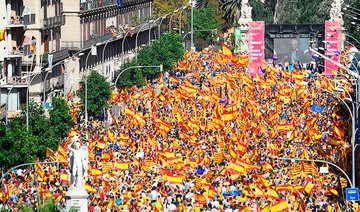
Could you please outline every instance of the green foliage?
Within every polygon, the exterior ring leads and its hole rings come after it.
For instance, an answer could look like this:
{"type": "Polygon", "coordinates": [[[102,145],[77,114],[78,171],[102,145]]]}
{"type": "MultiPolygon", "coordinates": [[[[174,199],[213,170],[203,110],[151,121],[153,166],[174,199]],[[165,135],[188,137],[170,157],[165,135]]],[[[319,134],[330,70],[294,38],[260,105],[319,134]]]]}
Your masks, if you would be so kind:
{"type": "Polygon", "coordinates": [[[221,10],[223,10],[225,14],[224,13],[224,18],[229,22],[236,24],[236,23],[240,17],[241,0],[219,0],[221,10]]]}
{"type": "Polygon", "coordinates": [[[54,97],[53,99],[52,97],[52,102],[53,108],[49,111],[50,117],[50,122],[51,126],[53,126],[55,134],[58,135],[61,139],[66,137],[68,134],[69,129],[70,131],[70,126],[72,122],[71,116],[69,112],[70,112],[70,110],[65,100],[61,98],[58,98],[54,97]]]}
{"type": "MultiPolygon", "coordinates": [[[[347,16],[344,16],[344,19],[345,27],[348,31],[347,30],[347,34],[356,39],[350,38],[349,36],[346,37],[350,43],[354,44],[359,50],[360,48],[360,44],[355,41],[357,40],[360,41],[360,30],[358,31],[360,25],[359,21],[355,21],[351,18],[347,16]],[[356,22],[356,24],[351,24],[351,22],[356,22]]],[[[356,16],[352,13],[354,12],[358,13],[360,13],[359,11],[356,11],[356,9],[360,10],[360,2],[358,1],[353,1],[347,0],[349,1],[345,1],[345,3],[349,4],[351,8],[349,8],[346,10],[344,10],[344,13],[353,16],[356,16]],[[352,12],[349,11],[354,11],[352,12]]],[[[357,16],[358,17],[356,18],[360,18],[360,16],[357,16]]]]}
{"type": "MultiPolygon", "coordinates": [[[[194,30],[203,30],[214,29],[218,29],[219,27],[217,20],[215,19],[216,15],[215,9],[211,8],[205,8],[201,10],[197,9],[194,9],[194,30]]],[[[194,33],[194,37],[199,38],[203,40],[210,41],[212,40],[212,32],[210,31],[206,31],[202,32],[196,32],[194,33]]]]}
{"type": "Polygon", "coordinates": [[[252,10],[252,19],[255,21],[264,21],[267,23],[273,23],[274,19],[274,15],[275,7],[276,0],[268,0],[263,3],[259,0],[253,0],[248,2],[253,9],[252,10]]]}
{"type": "MultiPolygon", "coordinates": [[[[93,69],[87,78],[87,105],[88,115],[90,116],[99,117],[102,113],[104,108],[106,108],[109,100],[110,100],[111,96],[110,83],[106,81],[106,78],[95,71],[93,69]]],[[[83,80],[80,83],[80,88],[77,92],[77,95],[81,98],[83,105],[83,110],[85,106],[85,79],[81,79],[83,80]]]]}
{"type": "Polygon", "coordinates": [[[69,109],[64,100],[57,98],[53,98],[53,107],[49,112],[51,118],[47,118],[44,113],[42,105],[32,102],[29,103],[29,131],[26,130],[26,109],[24,106],[22,114],[12,119],[7,126],[0,124],[0,167],[7,169],[16,165],[24,163],[33,162],[37,159],[43,160],[46,156],[46,149],[49,148],[53,150],[57,148],[60,141],[68,134],[69,128],[67,124],[71,124],[71,116],[69,116],[69,109]]]}
{"type": "MultiPolygon", "coordinates": [[[[60,206],[56,204],[53,198],[50,198],[46,200],[41,204],[36,207],[35,210],[30,206],[26,205],[24,205],[20,206],[20,211],[27,212],[39,211],[40,212],[59,212],[64,210],[60,207],[60,206]]],[[[72,211],[71,208],[70,211],[72,211]]]]}
{"type": "Polygon", "coordinates": [[[117,82],[117,88],[130,87],[136,85],[139,87],[143,86],[145,82],[145,79],[149,80],[153,80],[159,76],[160,69],[158,68],[129,69],[125,71],[124,70],[129,67],[136,66],[156,66],[163,65],[164,70],[168,70],[173,68],[177,61],[182,58],[185,52],[182,43],[182,39],[176,32],[171,34],[165,34],[161,36],[160,41],[156,41],[152,42],[150,46],[146,46],[138,51],[138,62],[136,63],[135,59],[130,60],[126,61],[119,71],[115,72],[115,79],[123,71],[117,82]]]}

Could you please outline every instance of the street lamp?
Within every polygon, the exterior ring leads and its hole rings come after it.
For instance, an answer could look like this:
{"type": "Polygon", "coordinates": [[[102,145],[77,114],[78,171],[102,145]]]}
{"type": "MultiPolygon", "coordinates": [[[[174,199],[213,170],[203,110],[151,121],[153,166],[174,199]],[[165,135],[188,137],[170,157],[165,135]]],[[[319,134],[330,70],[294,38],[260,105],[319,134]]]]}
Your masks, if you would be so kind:
{"type": "Polygon", "coordinates": [[[49,73],[52,73],[52,67],[50,68],[51,67],[45,69],[46,73],[47,72],[44,79],[43,86],[43,101],[44,113],[46,110],[46,105],[45,107],[46,99],[46,80],[49,73]]]}
{"type": "Polygon", "coordinates": [[[181,37],[182,32],[181,34],[181,22],[182,24],[181,19],[183,10],[187,8],[188,5],[189,7],[189,4],[188,4],[184,6],[181,10],[179,17],[179,34],[181,37]]]}
{"type": "MultiPolygon", "coordinates": [[[[29,76],[29,80],[26,93],[26,129],[28,132],[29,128],[29,122],[28,124],[29,120],[29,89],[33,80],[35,79],[37,75],[41,74],[43,72],[38,72],[40,73],[35,73],[29,76]]],[[[50,69],[45,69],[46,72],[51,71],[51,69],[49,70],[50,69]]]]}
{"type": "MultiPolygon", "coordinates": [[[[358,73],[356,73],[352,71],[346,67],[339,63],[335,61],[330,60],[329,58],[325,56],[311,48],[309,49],[312,51],[323,58],[332,62],[345,70],[351,75],[358,79],[358,83],[360,81],[358,73]]],[[[352,118],[352,150],[354,154],[355,152],[354,148],[355,138],[355,122],[354,118],[355,118],[348,107],[347,104],[345,104],[349,111],[352,118]]],[[[356,175],[355,168],[355,156],[353,153],[352,158],[352,180],[355,186],[356,175]]],[[[342,101],[345,102],[340,97],[336,96],[337,97],[342,101]]]]}
{"type": "Polygon", "coordinates": [[[177,12],[181,9],[176,9],[178,10],[175,10],[172,14],[170,18],[169,25],[169,33],[171,33],[171,31],[172,19],[176,12],[177,12]]]}
{"type": "Polygon", "coordinates": [[[111,39],[110,39],[107,41],[105,41],[105,44],[103,48],[102,55],[102,74],[104,77],[105,73],[104,75],[105,71],[105,50],[107,46],[113,39],[112,37],[111,39]]]}
{"type": "Polygon", "coordinates": [[[114,86],[114,90],[116,91],[117,82],[121,74],[130,69],[139,68],[160,68],[161,73],[162,71],[163,65],[158,65],[160,66],[135,66],[129,67],[121,71],[119,74],[116,78],[114,86]]]}
{"type": "Polygon", "coordinates": [[[141,33],[142,28],[147,25],[149,26],[149,31],[150,29],[150,23],[154,21],[152,20],[151,19],[148,23],[144,23],[140,28],[136,35],[136,40],[135,45],[136,43],[135,48],[135,54],[136,62],[137,62],[138,55],[137,51],[138,53],[138,39],[139,33],[141,33]]]}
{"type": "Polygon", "coordinates": [[[125,35],[123,38],[122,45],[122,61],[121,65],[125,64],[124,63],[124,53],[125,55],[124,48],[124,44],[127,36],[131,31],[132,30],[134,29],[132,27],[125,35]]]}
{"type": "Polygon", "coordinates": [[[347,10],[349,9],[345,7],[346,8],[342,8],[346,11],[348,11],[356,15],[360,16],[360,14],[351,10],[347,10]]]}
{"type": "Polygon", "coordinates": [[[345,5],[345,8],[343,9],[348,8],[349,8],[360,12],[360,9],[355,8],[350,6],[351,5],[345,5]]]}
{"type": "Polygon", "coordinates": [[[190,0],[192,4],[191,7],[191,49],[193,52],[194,48],[194,39],[193,41],[194,36],[193,23],[194,25],[193,21],[194,23],[193,17],[194,19],[193,15],[194,17],[194,7],[196,3],[196,0],[190,0]]]}
{"type": "Polygon", "coordinates": [[[92,52],[92,48],[97,48],[97,46],[100,44],[96,44],[96,46],[91,46],[93,47],[90,49],[85,61],[85,124],[87,127],[88,121],[88,113],[87,96],[87,72],[88,66],[87,68],[88,59],[90,55],[93,51],[92,52]]]}
{"type": "Polygon", "coordinates": [[[350,185],[353,189],[355,186],[354,182],[351,181],[349,176],[346,174],[347,173],[335,164],[327,161],[321,160],[302,159],[296,158],[277,158],[281,160],[299,161],[316,162],[325,163],[333,166],[342,172],[349,182],[350,185]]]}

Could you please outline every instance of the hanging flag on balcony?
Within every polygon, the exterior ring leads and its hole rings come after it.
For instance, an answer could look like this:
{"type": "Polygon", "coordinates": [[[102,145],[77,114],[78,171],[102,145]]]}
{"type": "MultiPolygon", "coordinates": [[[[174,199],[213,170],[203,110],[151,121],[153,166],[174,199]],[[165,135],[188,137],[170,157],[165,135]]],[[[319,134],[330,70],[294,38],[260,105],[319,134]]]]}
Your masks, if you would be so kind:
{"type": "Polygon", "coordinates": [[[5,40],[6,34],[6,29],[4,30],[0,30],[0,41],[5,40]]]}

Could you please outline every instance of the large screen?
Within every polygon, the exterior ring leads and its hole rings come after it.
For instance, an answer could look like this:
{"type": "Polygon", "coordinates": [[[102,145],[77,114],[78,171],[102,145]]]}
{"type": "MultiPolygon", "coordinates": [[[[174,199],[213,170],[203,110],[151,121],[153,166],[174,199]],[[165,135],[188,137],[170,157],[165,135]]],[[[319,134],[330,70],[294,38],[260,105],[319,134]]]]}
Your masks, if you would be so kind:
{"type": "Polygon", "coordinates": [[[294,64],[298,62],[304,63],[308,63],[312,61],[313,61],[312,54],[312,53],[309,48],[311,46],[315,49],[316,49],[316,45],[315,43],[311,43],[309,42],[309,38],[286,38],[284,39],[274,39],[274,52],[278,57],[278,61],[277,59],[276,63],[283,63],[287,62],[290,64],[294,64]]]}

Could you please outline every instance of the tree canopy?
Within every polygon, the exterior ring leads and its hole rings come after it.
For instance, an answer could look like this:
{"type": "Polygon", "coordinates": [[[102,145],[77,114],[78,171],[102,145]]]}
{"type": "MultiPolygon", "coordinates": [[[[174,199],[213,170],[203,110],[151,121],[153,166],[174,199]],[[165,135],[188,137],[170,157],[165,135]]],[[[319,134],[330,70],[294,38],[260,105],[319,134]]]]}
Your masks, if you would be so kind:
{"type": "MultiPolygon", "coordinates": [[[[87,106],[88,114],[89,116],[98,117],[103,113],[103,109],[107,107],[108,101],[110,100],[111,96],[110,83],[106,81],[106,78],[95,71],[93,69],[88,76],[87,79],[87,106]]],[[[85,104],[85,79],[82,79],[82,81],[80,81],[80,88],[77,92],[77,94],[81,99],[84,110],[85,104]]]]}
{"type": "MultiPolygon", "coordinates": [[[[157,40],[152,42],[150,46],[145,46],[141,48],[138,52],[138,60],[136,63],[135,59],[129,60],[115,73],[114,79],[125,69],[129,67],[136,66],[156,66],[163,65],[163,69],[166,70],[172,69],[176,62],[183,57],[185,51],[182,44],[182,38],[176,33],[167,34],[161,35],[160,42],[157,40]]],[[[141,86],[145,84],[145,80],[152,80],[158,77],[160,72],[160,68],[144,68],[140,69],[130,69],[122,73],[117,83],[117,88],[130,87],[134,85],[141,86]]]]}
{"type": "Polygon", "coordinates": [[[49,110],[50,118],[46,118],[42,105],[31,101],[29,104],[29,131],[26,130],[26,109],[23,107],[22,114],[11,119],[7,126],[1,122],[0,127],[0,167],[4,170],[16,165],[29,162],[33,162],[37,159],[45,159],[47,147],[53,150],[57,149],[58,145],[64,137],[66,137],[70,128],[69,126],[72,122],[69,113],[69,108],[65,100],[58,98],[53,98],[53,108],[49,110]]]}

